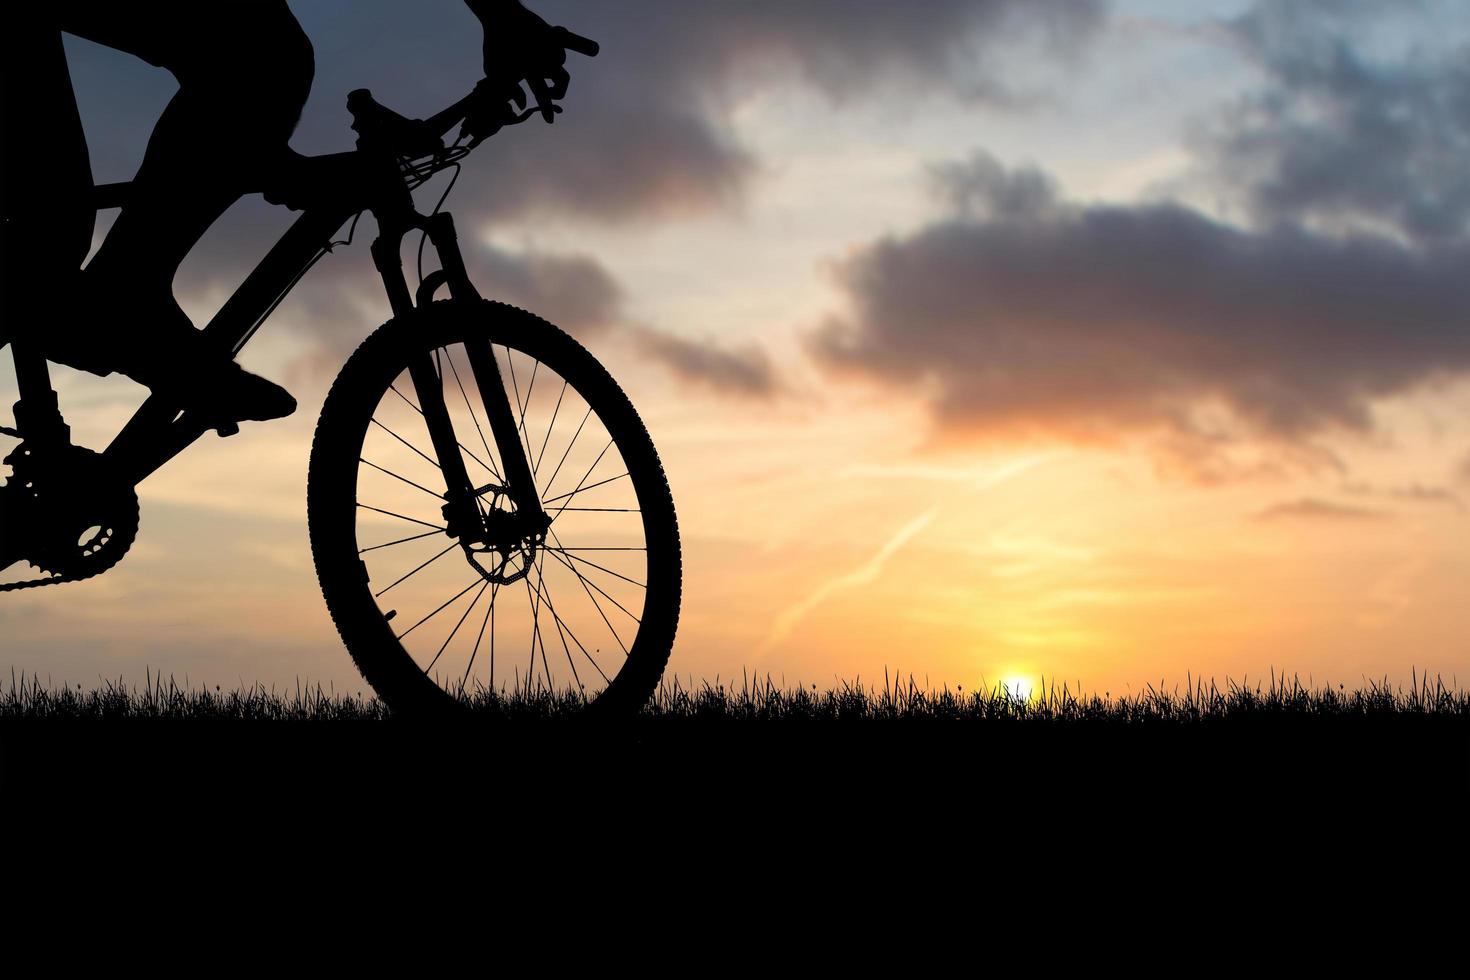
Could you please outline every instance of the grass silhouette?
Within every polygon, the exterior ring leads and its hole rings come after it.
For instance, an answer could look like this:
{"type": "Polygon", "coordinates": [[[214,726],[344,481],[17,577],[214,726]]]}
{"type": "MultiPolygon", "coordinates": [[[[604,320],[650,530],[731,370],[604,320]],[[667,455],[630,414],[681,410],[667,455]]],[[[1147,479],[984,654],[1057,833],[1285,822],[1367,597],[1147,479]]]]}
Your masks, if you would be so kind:
{"type": "MultiPolygon", "coordinates": [[[[1408,687],[1369,679],[1358,689],[1317,685],[1275,674],[1257,683],[1189,679],[1182,687],[1148,686],[1141,692],[1122,695],[1084,693],[1067,685],[1041,684],[1033,696],[1021,699],[1000,685],[983,691],[920,687],[913,678],[885,677],[881,686],[845,681],[830,689],[743,678],[739,684],[665,680],[639,716],[641,721],[762,722],[982,722],[1036,725],[1183,725],[1250,718],[1284,720],[1408,717],[1470,722],[1470,691],[1414,671],[1408,687]]],[[[38,675],[12,674],[8,686],[0,690],[0,721],[99,721],[382,722],[392,714],[379,699],[301,684],[285,692],[260,685],[227,691],[178,684],[175,678],[147,673],[141,687],[106,679],[95,689],[45,684],[38,675]]],[[[461,690],[458,697],[478,718],[548,720],[577,717],[588,702],[580,693],[523,687],[493,691],[482,688],[461,690]]]]}
{"type": "Polygon", "coordinates": [[[929,689],[910,678],[868,685],[855,679],[826,689],[742,677],[738,683],[666,681],[636,718],[589,724],[581,694],[534,689],[460,692],[471,711],[444,725],[395,718],[378,699],[327,687],[210,689],[147,673],[142,686],[107,680],[91,690],[16,674],[0,690],[0,798],[151,807],[197,807],[202,799],[263,814],[291,799],[414,813],[428,800],[496,815],[498,821],[567,821],[593,806],[600,819],[644,820],[654,828],[666,812],[698,812],[705,830],[738,828],[822,813],[828,822],[963,822],[967,813],[1012,813],[1023,799],[1033,813],[1173,812],[1192,803],[1198,813],[1243,805],[1272,808],[1288,799],[1333,801],[1334,812],[1358,812],[1411,799],[1458,806],[1470,800],[1470,691],[1414,672],[1407,687],[1371,680],[1353,690],[1274,675],[1255,683],[1190,680],[1180,687],[1148,686],[1138,693],[1095,695],[1048,683],[1026,699],[1004,690],[929,689]]]}

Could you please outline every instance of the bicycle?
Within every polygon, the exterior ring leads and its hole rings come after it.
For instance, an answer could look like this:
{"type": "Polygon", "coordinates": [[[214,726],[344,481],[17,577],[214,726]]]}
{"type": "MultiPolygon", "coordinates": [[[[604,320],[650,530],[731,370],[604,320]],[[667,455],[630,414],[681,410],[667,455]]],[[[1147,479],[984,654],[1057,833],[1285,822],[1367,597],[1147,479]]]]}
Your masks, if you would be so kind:
{"type": "MultiPolygon", "coordinates": [[[[396,714],[462,710],[479,693],[504,690],[579,694],[592,710],[629,713],[641,707],[656,687],[673,647],[681,597],[681,543],[669,484],[649,434],[621,387],[580,343],[534,314],[480,297],[468,276],[451,215],[441,209],[418,213],[411,192],[460,161],[489,135],[539,114],[550,122],[559,105],[490,99],[479,89],[427,120],[409,120],[376,102],[369,91],[352,92],[347,103],[357,133],[357,149],[309,159],[331,177],[314,190],[302,213],[203,329],[206,340],[236,356],[308,271],[338,245],[350,244],[362,213],[371,212],[380,228],[370,252],[389,299],[393,317],[369,334],[333,381],[315,428],[306,495],[310,545],[321,591],[339,635],[366,680],[396,714]],[[419,231],[420,281],[411,291],[400,259],[404,238],[419,231]],[[422,274],[425,242],[434,246],[440,267],[422,274]],[[444,144],[455,124],[463,124],[454,144],[444,144]],[[352,221],[345,243],[332,239],[352,221]]],[[[0,585],[0,592],[73,582],[103,573],[123,558],[138,533],[138,484],[213,429],[224,438],[239,426],[199,417],[154,393],[100,454],[71,443],[45,358],[21,338],[10,338],[20,396],[13,426],[0,431],[21,443],[4,460],[13,472],[0,490],[0,570],[24,559],[42,577],[0,585]]],[[[97,209],[121,206],[128,184],[101,185],[94,190],[97,209]]],[[[562,31],[564,47],[595,56],[596,42],[562,31]]]]}

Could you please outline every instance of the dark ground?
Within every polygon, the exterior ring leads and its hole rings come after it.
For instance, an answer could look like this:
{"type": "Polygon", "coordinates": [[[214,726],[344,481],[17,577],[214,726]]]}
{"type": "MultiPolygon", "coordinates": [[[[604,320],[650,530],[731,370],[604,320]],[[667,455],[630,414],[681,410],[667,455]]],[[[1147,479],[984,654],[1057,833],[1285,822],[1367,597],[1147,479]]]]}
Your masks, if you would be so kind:
{"type": "Polygon", "coordinates": [[[621,724],[518,720],[456,725],[420,725],[394,721],[74,720],[0,720],[0,792],[9,807],[55,795],[161,803],[174,798],[380,800],[411,794],[466,803],[506,798],[611,795],[629,800],[704,799],[737,810],[784,798],[819,807],[845,796],[873,808],[936,808],[966,800],[1190,800],[1225,805],[1257,799],[1334,799],[1365,804],[1399,798],[1462,803],[1470,797],[1470,720],[1411,716],[1300,718],[1243,717],[1194,722],[1020,721],[754,721],[647,719],[621,724]]]}

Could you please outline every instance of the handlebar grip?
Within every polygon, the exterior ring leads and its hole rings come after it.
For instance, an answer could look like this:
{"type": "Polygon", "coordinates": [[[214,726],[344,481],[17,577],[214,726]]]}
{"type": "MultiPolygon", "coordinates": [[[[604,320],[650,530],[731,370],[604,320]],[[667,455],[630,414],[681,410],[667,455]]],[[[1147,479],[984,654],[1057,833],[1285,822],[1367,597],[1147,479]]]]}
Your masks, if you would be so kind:
{"type": "Polygon", "coordinates": [[[557,27],[558,41],[562,47],[589,57],[596,57],[600,50],[600,46],[596,41],[576,34],[563,27],[557,27]]]}

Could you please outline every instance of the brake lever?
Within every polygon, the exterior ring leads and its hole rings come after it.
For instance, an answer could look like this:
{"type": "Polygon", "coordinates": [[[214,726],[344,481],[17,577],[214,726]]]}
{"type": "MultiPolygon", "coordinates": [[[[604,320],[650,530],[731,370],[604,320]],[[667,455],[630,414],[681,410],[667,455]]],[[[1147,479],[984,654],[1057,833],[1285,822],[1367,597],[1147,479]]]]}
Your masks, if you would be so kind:
{"type": "Polygon", "coordinates": [[[539,104],[526,109],[514,118],[508,125],[519,124],[536,115],[542,115],[549,111],[550,115],[547,119],[548,124],[552,122],[555,116],[563,111],[563,107],[554,103],[548,103],[543,105],[539,104]]]}
{"type": "MultiPolygon", "coordinates": [[[[517,125],[526,121],[534,116],[541,115],[546,107],[539,104],[529,106],[518,112],[509,108],[511,103],[507,102],[504,117],[485,132],[472,136],[467,146],[471,150],[506,126],[517,125]]],[[[563,107],[550,102],[549,107],[552,117],[563,112],[563,107]]],[[[467,119],[460,129],[460,139],[464,139],[472,123],[467,119]]]]}

